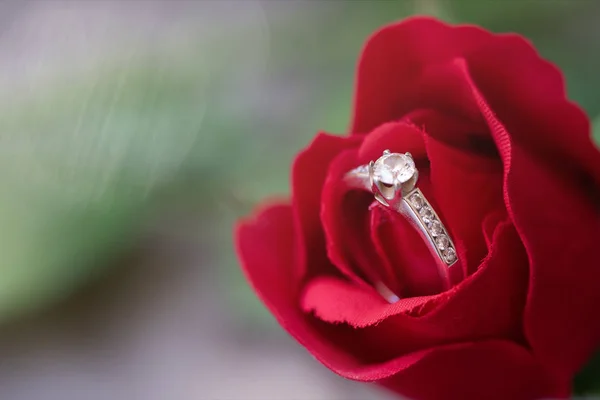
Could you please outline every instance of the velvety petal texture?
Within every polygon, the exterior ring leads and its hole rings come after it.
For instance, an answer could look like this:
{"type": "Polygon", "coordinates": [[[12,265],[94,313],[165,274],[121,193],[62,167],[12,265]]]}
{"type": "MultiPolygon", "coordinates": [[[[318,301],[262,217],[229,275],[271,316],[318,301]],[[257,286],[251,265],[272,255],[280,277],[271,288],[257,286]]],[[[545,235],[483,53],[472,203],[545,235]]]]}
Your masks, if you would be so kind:
{"type": "Polygon", "coordinates": [[[600,153],[592,144],[588,117],[566,97],[562,76],[556,67],[541,58],[529,43],[519,35],[495,35],[475,26],[452,26],[430,18],[414,18],[382,28],[369,39],[359,64],[351,133],[344,137],[320,133],[296,158],[292,170],[292,202],[262,206],[251,218],[240,221],[235,232],[237,251],[250,284],[281,325],[324,365],[347,379],[374,382],[415,400],[536,399],[569,397],[572,377],[600,345],[600,319],[593,316],[600,305],[600,271],[596,253],[600,236],[600,153]],[[377,159],[384,150],[412,154],[419,172],[418,185],[445,224],[456,245],[459,262],[450,268],[452,287],[446,288],[423,241],[402,215],[376,202],[370,192],[347,187],[343,178],[347,171],[377,159]]]}

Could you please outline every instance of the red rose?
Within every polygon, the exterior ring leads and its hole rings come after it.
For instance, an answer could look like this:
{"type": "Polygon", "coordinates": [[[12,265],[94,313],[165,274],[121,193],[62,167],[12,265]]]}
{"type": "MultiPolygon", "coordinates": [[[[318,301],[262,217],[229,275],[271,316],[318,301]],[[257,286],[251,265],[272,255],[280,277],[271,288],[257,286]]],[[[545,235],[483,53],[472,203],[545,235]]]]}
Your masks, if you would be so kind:
{"type": "Polygon", "coordinates": [[[569,396],[572,378],[600,344],[600,252],[600,155],[591,142],[589,120],[580,108],[566,99],[562,74],[519,35],[495,35],[475,26],[450,26],[428,18],[415,18],[380,29],[366,44],[359,67],[354,115],[350,136],[320,135],[294,160],[291,204],[271,204],[237,226],[237,249],[250,283],[281,325],[327,367],[348,379],[376,382],[414,399],[527,399],[569,396]],[[419,187],[437,209],[455,241],[461,264],[453,266],[466,276],[445,292],[424,244],[402,217],[374,203],[372,194],[346,188],[341,178],[346,171],[378,158],[384,149],[412,153],[420,168],[419,187]],[[390,305],[373,288],[373,279],[380,279],[403,298],[390,305]]]}

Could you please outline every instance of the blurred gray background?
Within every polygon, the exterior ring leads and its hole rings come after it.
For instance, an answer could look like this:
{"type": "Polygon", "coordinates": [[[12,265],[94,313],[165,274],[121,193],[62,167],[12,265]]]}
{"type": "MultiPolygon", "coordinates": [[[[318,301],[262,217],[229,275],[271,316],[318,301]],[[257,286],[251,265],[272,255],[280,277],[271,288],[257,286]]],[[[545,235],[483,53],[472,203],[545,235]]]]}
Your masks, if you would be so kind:
{"type": "Polygon", "coordinates": [[[414,14],[431,14],[453,22],[476,22],[496,31],[518,31],[532,39],[543,55],[558,63],[566,73],[571,97],[581,103],[593,118],[600,112],[600,24],[600,3],[593,0],[552,1],[342,0],[52,1],[0,1],[0,356],[0,399],[7,400],[126,400],[389,399],[393,397],[376,388],[342,380],[321,366],[276,326],[242,279],[231,243],[231,224],[266,196],[288,193],[289,165],[295,153],[320,129],[343,134],[349,121],[356,59],[367,36],[381,25],[414,14]]]}

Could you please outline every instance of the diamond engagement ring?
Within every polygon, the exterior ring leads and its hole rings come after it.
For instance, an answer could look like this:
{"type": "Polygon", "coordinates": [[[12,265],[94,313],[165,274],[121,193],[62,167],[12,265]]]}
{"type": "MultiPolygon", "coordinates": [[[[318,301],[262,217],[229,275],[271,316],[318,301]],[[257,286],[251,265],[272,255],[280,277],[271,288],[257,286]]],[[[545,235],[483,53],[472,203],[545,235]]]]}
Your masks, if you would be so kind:
{"type": "Polygon", "coordinates": [[[346,174],[344,179],[349,186],[359,189],[365,189],[372,192],[376,200],[384,206],[393,209],[405,217],[416,229],[432,254],[447,285],[449,284],[449,277],[448,268],[457,262],[458,258],[455,246],[448,232],[435,211],[423,194],[416,186],[418,178],[418,172],[411,153],[392,153],[386,149],[380,158],[375,161],[352,170],[346,174]]]}

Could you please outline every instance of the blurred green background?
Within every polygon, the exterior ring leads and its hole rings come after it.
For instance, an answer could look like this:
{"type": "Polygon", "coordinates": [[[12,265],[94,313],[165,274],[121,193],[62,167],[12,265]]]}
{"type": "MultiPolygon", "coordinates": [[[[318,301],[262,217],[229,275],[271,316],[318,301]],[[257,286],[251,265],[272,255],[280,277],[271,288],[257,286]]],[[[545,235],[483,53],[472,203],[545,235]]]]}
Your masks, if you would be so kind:
{"type": "Polygon", "coordinates": [[[328,375],[283,335],[243,281],[231,244],[231,226],[265,197],[289,193],[289,167],[294,154],[320,130],[343,134],[349,122],[356,61],[366,38],[381,25],[415,14],[431,14],[451,22],[477,23],[496,32],[518,32],[531,39],[542,55],[558,64],[565,74],[570,97],[585,108],[592,119],[600,115],[600,2],[589,0],[383,0],[91,1],[5,1],[0,7],[2,26],[0,41],[0,276],[0,354],[9,361],[0,370],[0,398],[32,400],[51,392],[50,398],[75,399],[74,388],[124,399],[136,392],[146,399],[230,398],[264,398],[264,393],[292,399],[297,387],[316,386],[320,390],[303,393],[304,398],[332,398],[360,390],[328,375]],[[252,368],[260,377],[240,381],[252,368]],[[202,371],[222,367],[223,371],[208,377],[202,371]],[[245,364],[250,367],[234,373],[226,372],[245,364]],[[177,394],[167,389],[179,381],[177,394]],[[307,373],[292,369],[307,364],[307,373]],[[273,387],[274,372],[279,386],[273,387]]]}

